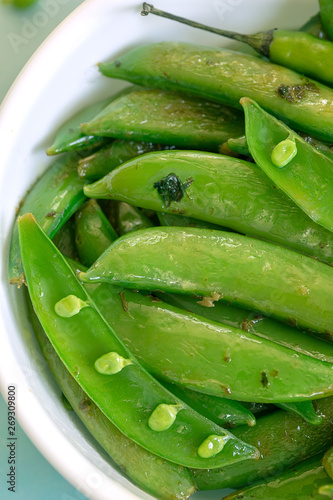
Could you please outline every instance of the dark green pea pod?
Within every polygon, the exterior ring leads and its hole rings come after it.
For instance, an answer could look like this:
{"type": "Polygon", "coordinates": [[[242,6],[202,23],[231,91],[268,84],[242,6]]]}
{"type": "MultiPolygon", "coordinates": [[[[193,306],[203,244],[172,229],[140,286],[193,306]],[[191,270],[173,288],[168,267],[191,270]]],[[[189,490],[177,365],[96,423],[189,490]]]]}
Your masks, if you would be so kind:
{"type": "Polygon", "coordinates": [[[173,144],[181,148],[193,148],[219,152],[220,147],[228,138],[242,134],[244,130],[244,123],[243,116],[237,111],[215,103],[177,93],[154,89],[140,89],[117,99],[107,106],[104,110],[88,123],[82,124],[81,129],[87,135],[95,135],[140,141],[144,141],[168,145],[173,144]]]}
{"type": "Polygon", "coordinates": [[[72,259],[76,259],[78,257],[77,252],[75,241],[75,224],[74,217],[70,218],[60,229],[53,238],[54,243],[63,255],[72,259]]]}
{"type": "Polygon", "coordinates": [[[284,472],[273,479],[268,479],[261,483],[239,490],[224,497],[224,500],[236,500],[238,499],[247,500],[251,499],[262,500],[272,499],[277,500],[281,499],[286,500],[290,500],[294,499],[301,500],[322,500],[322,496],[318,493],[318,489],[327,483],[328,477],[320,461],[320,456],[316,456],[298,464],[291,469],[284,472]]]}
{"type": "Polygon", "coordinates": [[[333,40],[333,6],[331,0],[319,0],[320,10],[320,14],[322,22],[331,40],[333,40]]]}
{"type": "Polygon", "coordinates": [[[244,109],[246,124],[246,137],[250,152],[256,163],[278,187],[286,193],[311,219],[333,232],[333,161],[319,152],[289,128],[285,124],[263,110],[253,100],[246,98],[242,98],[241,103],[244,109]]]}
{"type": "Polygon", "coordinates": [[[42,326],[62,361],[88,396],[119,429],[131,439],[155,454],[180,465],[201,468],[216,467],[250,458],[258,458],[257,450],[235,438],[232,434],[197,413],[166,390],[143,369],[106,321],[61,254],[40,228],[31,214],[26,214],[19,219],[20,241],[23,264],[30,297],[42,326]]]}
{"type": "Polygon", "coordinates": [[[260,452],[260,459],[256,461],[245,461],[235,466],[228,466],[222,469],[196,471],[192,471],[197,485],[200,490],[227,488],[239,488],[276,475],[302,461],[312,457],[319,453],[323,454],[333,443],[333,398],[318,399],[318,413],[324,418],[321,426],[314,426],[306,422],[297,416],[280,410],[257,419],[256,426],[252,427],[241,426],[232,431],[235,435],[258,448],[260,452]]]}
{"type": "Polygon", "coordinates": [[[320,14],[318,13],[310,18],[300,29],[300,31],[303,31],[318,38],[325,40],[329,39],[328,35],[322,21],[320,14]]]}
{"type": "Polygon", "coordinates": [[[290,403],[284,404],[286,403],[277,403],[276,405],[280,408],[288,412],[294,413],[302,418],[307,422],[313,425],[320,425],[322,422],[322,417],[316,413],[315,409],[313,405],[312,401],[304,401],[302,402],[290,403]]]}
{"type": "Polygon", "coordinates": [[[220,225],[241,233],[273,242],[312,256],[329,264],[333,264],[333,234],[315,223],[286,195],[273,184],[264,172],[255,164],[231,157],[195,151],[166,151],[149,153],[129,161],[95,183],[85,187],[85,193],[88,197],[120,200],[141,208],[147,208],[162,212],[184,215],[211,223],[220,225]]]}
{"type": "MultiPolygon", "coordinates": [[[[50,166],[31,189],[26,196],[18,211],[18,215],[30,212],[34,215],[40,225],[51,239],[84,202],[86,198],[83,192],[83,188],[86,182],[78,177],[77,172],[77,159],[70,155],[63,157],[50,166]]],[[[17,223],[15,222],[11,239],[9,258],[9,280],[11,284],[21,285],[24,281],[22,264],[19,243],[19,239],[17,223]]]]}
{"type": "Polygon", "coordinates": [[[80,177],[90,181],[94,181],[100,179],[121,164],[133,158],[148,152],[157,151],[167,149],[175,149],[175,146],[163,146],[147,142],[138,142],[118,139],[120,140],[113,140],[111,144],[104,147],[90,156],[80,159],[78,166],[78,173],[80,177]]]}
{"type": "Polygon", "coordinates": [[[167,303],[195,314],[226,325],[231,326],[256,335],[305,355],[328,363],[333,364],[333,347],[332,343],[323,341],[309,334],[291,326],[260,315],[258,313],[232,306],[221,301],[215,302],[211,298],[193,297],[181,294],[157,293],[157,297],[167,303]]]}
{"type": "Polygon", "coordinates": [[[333,71],[331,65],[331,61],[333,57],[333,45],[330,41],[326,41],[313,36],[303,31],[288,31],[273,29],[266,32],[260,32],[253,35],[246,35],[230,31],[215,28],[199,23],[156,9],[150,4],[144,3],[142,14],[147,15],[150,13],[176,21],[235,40],[245,43],[273,62],[292,69],[298,72],[329,84],[333,84],[333,71]]]}
{"type": "Polygon", "coordinates": [[[187,469],[157,457],[132,441],[118,430],[81,388],[74,378],[69,373],[61,361],[40,324],[28,298],[27,303],[31,322],[40,347],[48,365],[67,402],[75,412],[92,435],[112,459],[136,485],[161,500],[168,500],[172,497],[176,500],[186,500],[195,492],[196,488],[192,477],[187,469]]]}
{"type": "Polygon", "coordinates": [[[333,447],[331,447],[325,454],[323,458],[322,463],[327,473],[332,480],[333,478],[333,447]]]}
{"type": "Polygon", "coordinates": [[[255,57],[236,52],[178,42],[163,42],[136,48],[108,63],[100,64],[98,69],[106,76],[127,80],[147,86],[189,93],[207,99],[239,108],[239,100],[245,96],[254,99],[265,109],[298,130],[328,142],[333,141],[333,90],[317,82],[306,78],[291,70],[255,57]]]}
{"type": "Polygon", "coordinates": [[[221,426],[234,427],[241,425],[255,426],[256,420],[252,413],[248,410],[239,402],[217,397],[194,391],[172,384],[162,381],[162,384],[171,392],[191,407],[217,424],[221,426]]]}
{"type": "Polygon", "coordinates": [[[118,230],[120,235],[122,235],[145,228],[154,226],[150,219],[146,216],[137,208],[124,202],[118,202],[117,219],[117,224],[118,230]]]}
{"type": "Polygon", "coordinates": [[[222,299],[238,306],[253,310],[286,322],[292,322],[300,328],[312,330],[326,337],[333,328],[333,311],[331,299],[333,292],[333,268],[306,256],[297,253],[285,248],[238,234],[197,228],[157,227],[126,235],[116,240],[86,273],[79,274],[84,282],[107,282],[141,290],[157,290],[206,296],[216,301],[222,299]]]}
{"type": "Polygon", "coordinates": [[[223,229],[221,226],[189,217],[177,214],[161,212],[156,212],[161,226],[184,227],[199,227],[208,229],[212,229],[219,230],[223,229]]]}
{"type": "Polygon", "coordinates": [[[80,261],[86,266],[91,266],[95,261],[118,236],[95,199],[90,199],[75,213],[75,224],[76,226],[75,241],[80,261]]]}
{"type": "Polygon", "coordinates": [[[257,418],[267,414],[271,413],[276,410],[276,406],[274,405],[262,403],[248,402],[241,402],[242,405],[247,409],[257,418]]]}

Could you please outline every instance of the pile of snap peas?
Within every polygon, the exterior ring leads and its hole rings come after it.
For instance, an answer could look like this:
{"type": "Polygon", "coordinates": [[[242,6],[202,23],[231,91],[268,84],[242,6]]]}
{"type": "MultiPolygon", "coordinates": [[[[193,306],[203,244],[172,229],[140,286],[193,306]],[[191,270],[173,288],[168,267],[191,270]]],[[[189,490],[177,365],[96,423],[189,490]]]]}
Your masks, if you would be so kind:
{"type": "MultiPolygon", "coordinates": [[[[118,78],[133,83],[120,92],[83,110],[62,125],[46,154],[59,156],[24,198],[13,230],[9,258],[9,282],[23,286],[32,327],[49,367],[67,401],[110,457],[134,483],[160,500],[187,499],[198,490],[233,488],[238,490],[224,498],[333,498],[333,206],[333,77],[330,63],[333,53],[333,2],[320,0],[320,13],[298,32],[274,31],[248,36],[217,30],[212,31],[248,43],[258,51],[261,57],[183,43],[165,42],[139,47],[110,62],[99,64],[101,77],[118,78]],[[308,58],[299,57],[306,50],[308,58]]],[[[208,28],[144,4],[142,14],[157,14],[204,29],[208,28]]]]}

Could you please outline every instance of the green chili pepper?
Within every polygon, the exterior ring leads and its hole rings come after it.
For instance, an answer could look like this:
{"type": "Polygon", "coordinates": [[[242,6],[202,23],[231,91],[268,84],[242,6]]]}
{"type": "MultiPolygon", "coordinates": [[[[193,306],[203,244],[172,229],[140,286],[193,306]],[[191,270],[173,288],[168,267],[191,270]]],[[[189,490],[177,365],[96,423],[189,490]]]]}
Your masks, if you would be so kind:
{"type": "Polygon", "coordinates": [[[325,454],[323,458],[322,463],[328,475],[329,475],[332,480],[333,478],[333,447],[331,447],[325,454]]]}
{"type": "Polygon", "coordinates": [[[327,483],[328,477],[320,461],[320,455],[316,456],[305,461],[280,474],[273,479],[269,479],[262,483],[239,490],[224,497],[224,500],[235,500],[239,499],[246,500],[252,499],[261,500],[273,499],[276,500],[282,499],[287,500],[297,499],[298,500],[308,500],[310,499],[321,500],[322,498],[318,492],[319,488],[327,483]]]}
{"type": "Polygon", "coordinates": [[[212,296],[215,301],[222,299],[241,307],[245,307],[319,333],[331,332],[333,325],[333,311],[330,298],[333,291],[333,269],[320,262],[282,247],[241,235],[218,231],[195,228],[157,227],[126,235],[116,240],[86,273],[80,273],[80,278],[86,282],[107,282],[144,290],[160,290],[188,294],[212,296]]]}
{"type": "Polygon", "coordinates": [[[260,459],[256,461],[245,461],[235,466],[228,466],[221,469],[196,471],[192,471],[197,485],[200,490],[225,488],[239,488],[270,477],[280,473],[290,467],[319,453],[323,453],[327,448],[333,444],[333,398],[318,400],[318,411],[323,417],[323,423],[319,427],[311,425],[295,415],[280,410],[258,419],[255,427],[239,427],[233,430],[234,434],[255,446],[260,450],[260,459]]]}
{"type": "Polygon", "coordinates": [[[235,438],[232,434],[203,417],[181,402],[158,383],[140,366],[103,317],[60,253],[40,228],[31,214],[26,214],[19,219],[20,241],[23,264],[29,293],[40,321],[62,361],[81,387],[111,421],[130,438],[150,451],[175,463],[196,468],[203,467],[216,467],[257,456],[257,450],[235,438]],[[159,404],[182,405],[174,424],[163,432],[153,432],[148,425],[148,419],[159,404]],[[101,356],[114,351],[132,363],[113,375],[100,374],[93,365],[101,356]],[[54,308],[58,302],[71,295],[90,305],[71,318],[56,314],[54,308]],[[204,439],[211,434],[222,436],[225,442],[223,451],[208,459],[198,456],[197,451],[204,439]]]}
{"type": "Polygon", "coordinates": [[[158,457],[152,454],[129,439],[116,428],[81,388],[62,363],[44,332],[32,307],[31,302],[28,298],[27,302],[30,318],[34,331],[43,354],[57,383],[72,407],[92,435],[104,449],[116,464],[140,487],[149,493],[162,500],[168,500],[172,497],[176,500],[186,500],[194,493],[196,488],[193,480],[188,470],[158,457]]]}
{"type": "Polygon", "coordinates": [[[173,144],[182,148],[194,148],[218,152],[221,145],[228,138],[242,134],[244,130],[243,116],[237,111],[211,102],[177,93],[154,89],[141,89],[116,99],[91,121],[81,125],[82,131],[88,135],[97,135],[157,143],[169,145],[173,144]]]}
{"type": "Polygon", "coordinates": [[[120,235],[122,235],[144,228],[152,227],[154,225],[148,217],[147,217],[137,208],[124,202],[119,202],[117,215],[118,215],[117,225],[120,235]]]}
{"type": "Polygon", "coordinates": [[[258,52],[268,58],[273,62],[292,69],[306,75],[329,84],[333,84],[333,72],[331,62],[333,55],[333,44],[329,41],[322,40],[303,31],[298,31],[270,30],[266,32],[262,32],[252,35],[245,35],[230,31],[215,28],[195,22],[189,20],[157,9],[152,5],[144,3],[143,8],[142,15],[147,15],[150,13],[189,25],[207,31],[248,44],[258,52]]]}
{"type": "Polygon", "coordinates": [[[136,48],[111,62],[98,65],[100,70],[106,76],[128,80],[148,86],[189,93],[206,99],[240,108],[239,101],[244,95],[255,100],[265,109],[298,130],[325,141],[333,141],[333,90],[317,82],[306,78],[291,70],[255,57],[231,51],[182,43],[163,42],[136,48]]]}
{"type": "Polygon", "coordinates": [[[149,153],[120,166],[102,179],[86,187],[84,191],[88,197],[120,200],[142,208],[188,216],[226,227],[235,231],[282,245],[315,257],[329,264],[333,264],[333,233],[315,223],[281,191],[277,189],[264,172],[252,163],[230,157],[209,153],[181,151],[165,151],[167,152],[149,153]],[[157,189],[158,185],[165,189],[161,195],[157,189]]]}
{"type": "Polygon", "coordinates": [[[257,164],[277,186],[281,189],[308,215],[316,222],[333,232],[333,207],[331,201],[333,197],[333,160],[322,154],[296,134],[283,123],[264,111],[253,101],[244,97],[241,101],[245,113],[247,142],[252,156],[257,164]]]}
{"type": "Polygon", "coordinates": [[[87,266],[91,266],[93,263],[118,236],[96,201],[91,199],[82,206],[75,214],[76,231],[75,240],[80,261],[87,266]]]}
{"type": "Polygon", "coordinates": [[[310,18],[308,22],[303,25],[300,29],[300,31],[303,31],[309,34],[324,40],[328,40],[329,38],[327,33],[324,27],[320,14],[317,14],[310,18]]]}
{"type": "MultiPolygon", "coordinates": [[[[45,172],[28,193],[20,207],[18,215],[31,211],[44,231],[45,231],[51,239],[63,225],[71,216],[84,202],[86,198],[83,192],[84,180],[78,178],[77,171],[77,161],[72,155],[68,155],[52,164],[45,172]]],[[[22,284],[23,276],[23,270],[20,253],[18,229],[16,221],[12,233],[9,256],[9,279],[12,284],[22,284]]]]}
{"type": "Polygon", "coordinates": [[[331,0],[319,0],[320,10],[320,14],[322,22],[331,40],[333,40],[333,6],[331,0]]]}
{"type": "Polygon", "coordinates": [[[135,157],[143,154],[149,152],[168,149],[175,149],[174,146],[164,146],[146,142],[139,142],[124,140],[114,140],[111,144],[106,146],[88,157],[83,158],[79,160],[78,169],[78,173],[80,177],[90,181],[98,180],[107,174],[119,165],[135,157]]]}

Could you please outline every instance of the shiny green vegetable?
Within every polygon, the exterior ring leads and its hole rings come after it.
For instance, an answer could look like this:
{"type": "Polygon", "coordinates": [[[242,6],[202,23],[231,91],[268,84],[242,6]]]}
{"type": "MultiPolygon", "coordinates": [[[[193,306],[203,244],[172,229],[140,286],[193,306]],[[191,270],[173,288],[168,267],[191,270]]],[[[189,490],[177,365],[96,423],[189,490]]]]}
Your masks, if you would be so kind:
{"type": "Polygon", "coordinates": [[[230,157],[208,153],[188,151],[166,151],[147,154],[123,164],[102,179],[86,187],[84,191],[88,197],[120,200],[136,206],[179,215],[184,215],[223,226],[238,232],[286,246],[319,259],[329,264],[333,263],[333,234],[315,223],[267,178],[266,174],[258,167],[252,163],[230,157]]]}
{"type": "Polygon", "coordinates": [[[53,238],[53,242],[57,247],[63,255],[72,259],[76,259],[78,257],[77,252],[75,241],[75,217],[70,218],[60,229],[53,238]]]}
{"type": "Polygon", "coordinates": [[[101,255],[104,251],[118,236],[96,201],[90,198],[75,214],[75,224],[76,226],[75,241],[80,261],[85,265],[89,267],[93,264],[97,257],[101,255]]]}
{"type": "Polygon", "coordinates": [[[322,463],[327,473],[332,480],[333,478],[333,447],[331,447],[325,454],[323,458],[322,463]]]}
{"type": "Polygon", "coordinates": [[[239,488],[276,475],[290,467],[319,453],[324,453],[333,443],[333,398],[318,400],[318,411],[323,417],[323,424],[317,427],[304,422],[301,418],[281,410],[257,419],[257,424],[253,427],[239,427],[233,430],[234,434],[255,446],[259,449],[261,455],[259,461],[245,461],[235,466],[228,466],[221,469],[211,470],[193,471],[195,482],[200,490],[226,488],[239,488]]]}
{"type": "Polygon", "coordinates": [[[119,202],[117,209],[117,225],[120,236],[143,228],[153,227],[153,224],[147,216],[146,216],[137,208],[124,202],[119,202]]]}
{"type": "Polygon", "coordinates": [[[196,468],[201,467],[217,467],[249,458],[257,458],[257,450],[235,438],[232,434],[200,415],[180,401],[160,385],[145,371],[115,334],[60,253],[39,227],[31,214],[26,214],[19,219],[20,241],[24,269],[30,297],[42,325],[62,361],[86,393],[112,422],[131,439],[152,452],[177,464],[196,468]],[[154,432],[148,425],[149,418],[159,404],[176,405],[179,409],[175,424],[163,432],[154,432]],[[115,353],[131,363],[110,376],[95,370],[95,362],[107,353],[115,353]],[[197,454],[199,448],[206,438],[211,435],[221,436],[225,444],[221,452],[212,457],[204,458],[197,454]],[[75,297],[87,305],[72,317],[56,314],[55,307],[65,301],[71,303],[70,297],[75,297]]]}
{"type": "Polygon", "coordinates": [[[217,230],[226,229],[221,226],[204,221],[199,221],[201,220],[189,217],[171,213],[157,212],[157,215],[161,226],[186,227],[199,227],[209,229],[215,229],[217,230]]]}
{"type": "Polygon", "coordinates": [[[252,156],[257,164],[277,186],[281,189],[314,221],[333,232],[333,206],[331,202],[333,195],[333,160],[322,154],[305,141],[282,122],[265,112],[253,101],[244,97],[241,101],[245,114],[247,143],[252,156]]]}
{"type": "Polygon", "coordinates": [[[303,31],[309,34],[324,40],[328,40],[329,38],[327,33],[322,22],[322,20],[320,14],[317,14],[310,18],[308,22],[303,25],[300,29],[300,31],[303,31]]]}
{"type": "Polygon", "coordinates": [[[57,354],[40,324],[28,298],[27,303],[31,322],[40,347],[54,377],[61,390],[76,413],[88,430],[118,466],[140,487],[157,498],[163,500],[184,500],[189,498],[196,490],[193,479],[187,469],[171,463],[152,454],[132,441],[119,431],[101,411],[96,404],[92,401],[66,369],[57,354]]]}
{"type": "Polygon", "coordinates": [[[322,500],[322,496],[318,493],[318,489],[327,483],[328,477],[320,461],[320,456],[316,456],[294,466],[289,470],[287,470],[273,479],[267,479],[265,482],[239,490],[224,497],[224,500],[236,500],[238,499],[247,500],[251,499],[262,500],[272,499],[277,500],[282,499],[286,500],[288,499],[307,500],[311,499],[318,500],[322,500]]]}
{"type": "Polygon", "coordinates": [[[287,403],[275,403],[278,407],[284,410],[295,414],[299,416],[309,423],[313,425],[320,425],[322,422],[322,417],[316,413],[315,409],[311,401],[303,401],[305,402],[287,403]]]}
{"type": "Polygon", "coordinates": [[[329,497],[332,499],[333,497],[333,484],[327,484],[329,485],[321,486],[318,491],[319,493],[319,494],[328,496],[329,497]]]}
{"type": "Polygon", "coordinates": [[[333,40],[333,8],[332,1],[330,0],[319,0],[320,10],[320,14],[322,22],[331,40],[333,40]]]}
{"type": "MultiPolygon", "coordinates": [[[[86,198],[83,192],[83,188],[86,182],[78,177],[77,172],[77,159],[69,154],[63,158],[58,160],[49,167],[28,193],[20,207],[18,215],[28,212],[32,212],[43,229],[51,239],[57,232],[84,202],[86,198]]],[[[9,279],[12,284],[22,284],[23,280],[23,269],[21,259],[19,244],[19,239],[17,223],[15,222],[12,234],[9,255],[9,279]]]]}
{"type": "Polygon", "coordinates": [[[81,130],[87,135],[105,136],[138,141],[143,141],[169,145],[173,144],[181,148],[193,148],[218,152],[221,145],[230,137],[236,137],[242,134],[244,130],[244,120],[242,114],[237,111],[215,103],[177,93],[154,89],[141,89],[116,99],[99,114],[88,123],[81,125],[81,130]]]}
{"type": "Polygon", "coordinates": [[[143,8],[142,15],[147,15],[150,13],[189,25],[207,31],[248,44],[258,52],[268,58],[273,62],[292,69],[306,75],[333,85],[333,71],[331,63],[333,56],[333,44],[329,41],[322,40],[303,31],[288,31],[272,29],[266,32],[260,32],[253,35],[246,35],[215,28],[195,22],[186,19],[157,9],[152,5],[144,3],[143,8]]]}
{"type": "Polygon", "coordinates": [[[331,118],[333,110],[333,90],[315,81],[306,78],[291,70],[255,57],[231,51],[183,43],[163,42],[136,48],[111,62],[99,64],[99,69],[105,76],[127,80],[144,85],[170,90],[186,92],[206,99],[240,108],[239,100],[245,96],[252,98],[267,111],[286,122],[291,127],[325,141],[333,141],[333,123],[331,118]]]}

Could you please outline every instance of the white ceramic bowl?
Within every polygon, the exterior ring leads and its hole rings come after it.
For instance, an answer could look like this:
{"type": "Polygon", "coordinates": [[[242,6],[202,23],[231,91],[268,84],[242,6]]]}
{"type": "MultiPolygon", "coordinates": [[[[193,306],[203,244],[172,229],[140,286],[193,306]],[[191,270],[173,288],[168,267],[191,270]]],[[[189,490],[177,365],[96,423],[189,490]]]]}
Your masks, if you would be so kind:
{"type": "MultiPolygon", "coordinates": [[[[141,4],[139,0],[87,0],[61,24],[39,49],[23,70],[4,101],[0,111],[0,128],[1,148],[0,163],[1,253],[3,257],[0,296],[1,315],[0,374],[1,391],[6,397],[7,386],[13,384],[17,387],[18,420],[29,437],[44,455],[74,486],[91,499],[128,500],[153,498],[140,490],[113,468],[77,419],[66,411],[60,401],[60,394],[42,358],[27,319],[21,291],[7,285],[7,260],[11,229],[15,215],[15,209],[29,187],[54,159],[46,158],[45,149],[50,143],[58,126],[67,118],[86,104],[97,101],[124,86],[122,82],[105,78],[99,74],[96,64],[138,45],[163,40],[180,40],[218,46],[233,46],[231,41],[153,16],[140,17],[141,4]]],[[[155,0],[156,7],[209,24],[249,33],[276,27],[290,29],[299,27],[318,10],[317,0],[205,0],[155,0]]],[[[222,497],[220,492],[199,492],[193,497],[197,500],[216,500],[222,497]]]]}

